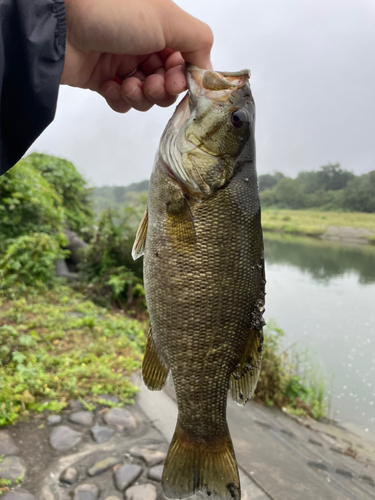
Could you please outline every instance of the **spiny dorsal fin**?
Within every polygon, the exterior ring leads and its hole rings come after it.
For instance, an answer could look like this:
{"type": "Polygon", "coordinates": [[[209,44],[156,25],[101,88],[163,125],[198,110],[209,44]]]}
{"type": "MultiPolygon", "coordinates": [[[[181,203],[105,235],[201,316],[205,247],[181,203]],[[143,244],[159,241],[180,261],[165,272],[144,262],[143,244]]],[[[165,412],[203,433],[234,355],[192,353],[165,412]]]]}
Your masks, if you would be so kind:
{"type": "Polygon", "coordinates": [[[169,372],[169,368],[161,359],[157,352],[155,344],[152,335],[152,329],[150,328],[147,341],[145,353],[142,365],[142,378],[147,388],[152,391],[161,390],[165,386],[169,372]]]}
{"type": "Polygon", "coordinates": [[[232,397],[235,402],[240,405],[244,405],[249,400],[250,400],[255,390],[259,376],[263,351],[262,347],[263,343],[263,330],[251,330],[250,336],[246,348],[238,366],[230,378],[230,385],[232,397]]]}
{"type": "Polygon", "coordinates": [[[148,225],[148,209],[146,208],[138,229],[135,240],[132,250],[132,256],[134,260],[140,257],[144,254],[148,225]]]}

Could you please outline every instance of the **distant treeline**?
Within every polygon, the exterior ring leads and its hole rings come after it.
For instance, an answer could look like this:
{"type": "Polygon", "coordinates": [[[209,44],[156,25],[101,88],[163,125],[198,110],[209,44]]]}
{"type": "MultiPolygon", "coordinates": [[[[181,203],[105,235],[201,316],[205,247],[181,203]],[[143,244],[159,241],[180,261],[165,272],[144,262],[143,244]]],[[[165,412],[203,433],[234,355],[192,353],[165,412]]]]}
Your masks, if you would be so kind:
{"type": "Polygon", "coordinates": [[[279,172],[259,176],[259,185],[262,207],[270,207],[296,209],[318,208],[324,210],[349,211],[375,213],[375,170],[363,175],[357,176],[351,172],[341,168],[339,164],[330,164],[321,167],[316,171],[304,171],[299,173],[295,179],[286,176],[279,172]]]}
{"type": "Polygon", "coordinates": [[[137,204],[140,196],[147,193],[149,186],[149,180],[145,180],[138,183],[133,183],[127,186],[106,186],[93,189],[92,196],[93,208],[96,214],[100,214],[104,209],[109,208],[117,209],[132,203],[137,204]]]}

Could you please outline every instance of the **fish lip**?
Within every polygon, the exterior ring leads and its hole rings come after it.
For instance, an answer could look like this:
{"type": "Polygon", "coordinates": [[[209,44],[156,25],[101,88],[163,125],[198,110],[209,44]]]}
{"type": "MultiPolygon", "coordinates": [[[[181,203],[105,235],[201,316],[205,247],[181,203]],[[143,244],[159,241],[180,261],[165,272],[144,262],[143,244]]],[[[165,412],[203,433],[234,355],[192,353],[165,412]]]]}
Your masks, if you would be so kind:
{"type": "Polygon", "coordinates": [[[191,97],[202,95],[209,98],[214,98],[216,94],[221,97],[223,93],[230,95],[236,88],[240,88],[248,84],[250,76],[250,70],[244,69],[236,72],[216,71],[206,69],[202,69],[187,63],[186,68],[187,86],[191,97]]]}

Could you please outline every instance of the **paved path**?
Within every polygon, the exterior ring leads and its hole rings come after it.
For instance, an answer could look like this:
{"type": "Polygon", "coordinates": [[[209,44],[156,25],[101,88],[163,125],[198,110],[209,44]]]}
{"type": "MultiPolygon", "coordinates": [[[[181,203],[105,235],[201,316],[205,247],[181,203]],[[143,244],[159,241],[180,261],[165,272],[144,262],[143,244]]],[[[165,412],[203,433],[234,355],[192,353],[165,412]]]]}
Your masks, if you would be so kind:
{"type": "MultiPolygon", "coordinates": [[[[266,408],[251,402],[242,408],[229,400],[228,405],[228,421],[241,474],[242,488],[246,494],[243,498],[264,500],[268,499],[279,500],[375,500],[375,446],[348,431],[337,426],[312,422],[308,423],[309,427],[292,419],[279,411],[266,408]]],[[[169,441],[174,431],[177,413],[173,389],[170,385],[162,393],[150,392],[140,382],[139,404],[169,441]]]]}

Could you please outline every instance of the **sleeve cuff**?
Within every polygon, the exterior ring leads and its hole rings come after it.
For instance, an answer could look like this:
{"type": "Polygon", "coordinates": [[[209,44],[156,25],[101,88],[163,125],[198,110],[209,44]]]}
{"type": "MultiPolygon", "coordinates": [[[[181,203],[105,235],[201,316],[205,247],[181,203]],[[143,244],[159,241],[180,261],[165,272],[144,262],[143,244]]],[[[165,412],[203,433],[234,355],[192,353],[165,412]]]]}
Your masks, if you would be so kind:
{"type": "Polygon", "coordinates": [[[58,45],[65,51],[66,39],[66,18],[65,5],[63,0],[53,0],[52,10],[54,13],[57,22],[55,34],[55,40],[58,45]]]}

